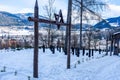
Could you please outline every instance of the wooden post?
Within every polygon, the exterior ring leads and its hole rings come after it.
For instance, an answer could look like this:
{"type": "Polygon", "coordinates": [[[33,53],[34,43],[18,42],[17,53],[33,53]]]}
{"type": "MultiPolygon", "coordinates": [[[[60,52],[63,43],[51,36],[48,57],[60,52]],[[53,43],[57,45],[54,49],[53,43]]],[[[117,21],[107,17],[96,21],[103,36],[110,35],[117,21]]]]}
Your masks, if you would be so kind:
{"type": "Polygon", "coordinates": [[[83,48],[83,50],[82,54],[83,52],[82,56],[86,55],[85,54],[85,48],[83,48]]]}
{"type": "Polygon", "coordinates": [[[108,34],[106,37],[106,55],[108,55],[108,34]]]}
{"type": "MultiPolygon", "coordinates": [[[[39,45],[38,38],[38,22],[34,22],[34,59],[33,63],[34,61],[33,72],[33,76],[34,78],[38,78],[38,43],[39,45]]],[[[38,4],[37,0],[36,1],[34,9],[34,18],[37,18],[38,20],[39,11],[38,4]]]]}
{"type": "Polygon", "coordinates": [[[82,49],[82,21],[83,9],[83,0],[81,0],[81,6],[80,10],[81,8],[80,15],[80,49],[82,49]]]}
{"type": "Polygon", "coordinates": [[[119,52],[119,39],[117,37],[117,56],[119,52]]]}
{"type": "Polygon", "coordinates": [[[111,45],[110,52],[110,56],[112,56],[113,48],[114,48],[113,44],[113,40],[114,40],[111,34],[111,45]]]}
{"type": "Polygon", "coordinates": [[[72,0],[69,0],[68,3],[68,8],[67,21],[68,25],[69,24],[67,28],[67,69],[70,69],[70,49],[71,35],[71,22],[72,8],[72,0]]]}
{"type": "Polygon", "coordinates": [[[114,47],[114,55],[117,55],[117,40],[115,36],[114,47]]]}
{"type": "Polygon", "coordinates": [[[94,49],[92,49],[92,57],[94,57],[94,49]]]}

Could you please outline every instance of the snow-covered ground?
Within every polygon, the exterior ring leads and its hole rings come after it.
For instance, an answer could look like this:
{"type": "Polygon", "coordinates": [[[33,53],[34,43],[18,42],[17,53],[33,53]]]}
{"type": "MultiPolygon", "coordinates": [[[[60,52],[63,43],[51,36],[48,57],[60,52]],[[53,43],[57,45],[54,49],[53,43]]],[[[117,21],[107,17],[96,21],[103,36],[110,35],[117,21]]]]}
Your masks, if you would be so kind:
{"type": "MultiPolygon", "coordinates": [[[[85,56],[86,57],[78,57],[71,55],[71,69],[66,69],[66,62],[67,57],[63,52],[59,53],[57,50],[55,54],[52,54],[50,50],[46,50],[46,51],[44,54],[40,48],[39,53],[39,78],[34,80],[37,80],[120,80],[120,69],[119,71],[120,63],[120,57],[118,56],[107,56],[101,57],[104,55],[98,55],[98,52],[96,52],[94,58],[89,58],[85,56]],[[84,58],[84,60],[82,59],[84,58]],[[80,61],[80,65],[79,63],[80,61]]],[[[0,80],[33,80],[35,79],[31,76],[33,76],[33,49],[28,49],[24,50],[17,51],[7,50],[0,50],[0,80]],[[31,77],[30,78],[30,79],[27,78],[31,77]],[[5,73],[4,71],[5,68],[5,73]]],[[[102,53],[105,54],[105,53],[106,52],[102,53]]]]}

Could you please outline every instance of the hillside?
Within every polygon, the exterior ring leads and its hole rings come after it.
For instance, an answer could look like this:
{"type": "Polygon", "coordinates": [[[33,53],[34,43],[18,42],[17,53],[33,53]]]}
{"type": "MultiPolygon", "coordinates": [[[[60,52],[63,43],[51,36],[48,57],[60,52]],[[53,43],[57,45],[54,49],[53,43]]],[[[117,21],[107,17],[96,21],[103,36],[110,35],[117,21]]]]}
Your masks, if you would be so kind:
{"type": "MultiPolygon", "coordinates": [[[[0,26],[33,26],[33,22],[28,21],[27,19],[30,15],[32,17],[35,15],[32,13],[22,13],[14,14],[7,12],[0,11],[0,26]]],[[[113,29],[117,27],[118,30],[119,27],[117,26],[120,26],[120,17],[116,17],[114,18],[109,18],[105,20],[107,21],[102,21],[93,26],[96,30],[96,28],[99,29],[104,29],[108,28],[109,29],[113,29]]],[[[80,29],[80,25],[78,24],[74,24],[72,28],[75,30],[79,30],[80,29]]],[[[87,24],[83,24],[83,30],[89,29],[88,28],[92,25],[87,24]]],[[[48,24],[41,23],[40,25],[39,23],[40,27],[48,27],[48,24]]],[[[49,19],[40,15],[39,16],[39,17],[45,19],[49,19]]],[[[54,29],[58,28],[54,25],[51,27],[54,29]]],[[[60,28],[63,30],[65,30],[65,27],[60,28]]]]}
{"type": "Polygon", "coordinates": [[[105,20],[107,21],[102,21],[98,23],[95,25],[94,24],[94,28],[103,29],[108,28],[109,29],[120,28],[120,17],[116,17],[112,18],[109,18],[105,20]]]}
{"type": "MultiPolygon", "coordinates": [[[[32,13],[22,13],[14,14],[7,12],[0,11],[0,26],[33,26],[33,22],[31,22],[27,20],[29,16],[33,17],[35,15],[32,13]]],[[[80,24],[74,24],[72,28],[72,29],[77,30],[81,29],[80,28],[80,24]]],[[[83,24],[83,30],[89,29],[88,28],[90,25],[87,24],[83,24]]],[[[47,27],[47,29],[49,24],[40,23],[39,26],[42,27],[47,27]]],[[[39,15],[39,18],[46,19],[47,19],[49,18],[39,15]]],[[[57,26],[56,25],[52,25],[52,27],[50,28],[57,29],[57,26]]],[[[67,28],[63,27],[62,26],[61,30],[65,30],[67,28]]]]}
{"type": "MultiPolygon", "coordinates": [[[[32,26],[33,24],[33,22],[28,21],[28,18],[29,16],[33,17],[34,14],[32,13],[22,13],[14,14],[7,12],[0,11],[0,26],[32,26]]],[[[44,18],[46,17],[40,16],[38,17],[44,18]]],[[[43,26],[45,25],[41,24],[39,25],[43,26]]]]}
{"type": "Polygon", "coordinates": [[[6,12],[0,12],[0,26],[14,26],[27,25],[23,22],[25,21],[23,20],[19,17],[13,14],[6,12]]]}

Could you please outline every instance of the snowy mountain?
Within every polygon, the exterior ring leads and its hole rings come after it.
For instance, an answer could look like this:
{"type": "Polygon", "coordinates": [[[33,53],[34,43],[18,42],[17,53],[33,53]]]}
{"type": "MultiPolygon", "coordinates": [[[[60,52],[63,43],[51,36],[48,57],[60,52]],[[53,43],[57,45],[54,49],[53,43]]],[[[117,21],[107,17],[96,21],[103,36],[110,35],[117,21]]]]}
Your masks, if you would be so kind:
{"type": "Polygon", "coordinates": [[[34,14],[32,13],[16,13],[18,14],[13,14],[19,17],[24,20],[28,18],[30,16],[34,16],[34,14]]]}
{"type": "Polygon", "coordinates": [[[13,14],[6,12],[2,12],[1,10],[0,15],[0,26],[15,26],[24,25],[24,24],[23,20],[19,17],[13,14]]]}
{"type": "MultiPolygon", "coordinates": [[[[0,26],[33,26],[33,22],[28,21],[28,17],[32,17],[35,15],[32,13],[20,13],[14,14],[7,12],[0,11],[0,26]]],[[[80,24],[74,24],[72,28],[75,30],[79,30],[80,28],[80,24]]],[[[41,26],[39,27],[48,27],[49,24],[42,23],[38,24],[41,26]]],[[[87,24],[83,24],[83,30],[88,29],[88,27],[91,26],[87,24]]],[[[47,19],[49,18],[39,15],[39,18],[46,19],[47,19]]],[[[52,25],[52,27],[50,28],[57,29],[57,26],[56,25],[52,25]]],[[[67,28],[63,27],[62,26],[61,30],[65,30],[67,28]]]]}
{"type": "MultiPolygon", "coordinates": [[[[20,13],[14,14],[7,12],[0,11],[0,26],[33,26],[33,22],[28,21],[28,17],[30,16],[32,17],[35,15],[32,13],[20,13]]],[[[107,28],[111,29],[118,28],[116,29],[120,28],[117,26],[120,26],[120,17],[114,17],[116,18],[111,18],[104,20],[100,22],[95,25],[94,24],[94,28],[102,29],[106,29],[107,28]]],[[[74,24],[72,28],[75,30],[79,30],[80,28],[80,24],[74,24]]],[[[83,24],[83,30],[89,29],[88,28],[92,25],[87,24],[83,24]]],[[[48,27],[48,24],[41,23],[40,25],[39,23],[40,27],[48,27]]],[[[44,17],[40,15],[38,16],[43,19],[49,19],[46,17],[44,17]]],[[[52,25],[54,26],[51,28],[56,29],[57,28],[56,25],[52,25]]],[[[63,27],[62,30],[65,30],[65,27],[63,27]]]]}
{"type": "MultiPolygon", "coordinates": [[[[22,13],[14,14],[7,12],[0,11],[0,26],[32,26],[33,24],[33,22],[28,21],[28,17],[32,17],[35,15],[32,13],[22,13]]],[[[40,18],[44,18],[44,19],[47,17],[39,16],[40,18]]],[[[41,24],[39,25],[43,26],[45,25],[41,24]]]]}
{"type": "MultiPolygon", "coordinates": [[[[82,30],[85,31],[83,30],[88,30],[91,26],[91,25],[83,23],[82,26],[82,30]]],[[[74,24],[72,27],[72,29],[76,30],[80,30],[80,24],[78,23],[79,24],[74,24]]]]}
{"type": "Polygon", "coordinates": [[[116,28],[120,28],[119,25],[120,27],[120,17],[115,17],[113,18],[109,18],[105,20],[103,20],[95,25],[94,24],[94,28],[102,29],[107,28],[112,29],[116,28]]]}
{"type": "MultiPolygon", "coordinates": [[[[34,13],[16,13],[18,14],[13,14],[19,17],[24,20],[28,19],[28,17],[34,17],[34,13]]],[[[48,18],[40,15],[39,14],[39,18],[46,19],[48,18]]]]}

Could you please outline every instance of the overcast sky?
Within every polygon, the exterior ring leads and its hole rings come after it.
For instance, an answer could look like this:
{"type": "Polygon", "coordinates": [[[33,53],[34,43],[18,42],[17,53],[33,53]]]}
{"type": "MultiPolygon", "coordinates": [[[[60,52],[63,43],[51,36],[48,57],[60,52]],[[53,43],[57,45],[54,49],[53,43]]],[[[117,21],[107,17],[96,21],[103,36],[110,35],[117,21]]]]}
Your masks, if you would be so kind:
{"type": "MultiPolygon", "coordinates": [[[[7,11],[13,13],[22,13],[33,12],[35,1],[36,0],[0,0],[0,11],[7,11]]],[[[106,18],[111,17],[115,17],[120,16],[120,0],[108,0],[109,7],[109,11],[108,9],[105,13],[104,11],[103,17],[106,18]]],[[[67,1],[69,0],[55,0],[55,4],[53,5],[58,9],[56,10],[62,9],[62,10],[64,14],[64,17],[66,15],[67,5],[67,1]]],[[[39,12],[42,16],[43,15],[43,11],[41,10],[43,10],[43,6],[46,4],[47,0],[38,0],[39,6],[39,10],[40,8],[39,12]]]]}
{"type": "Polygon", "coordinates": [[[109,5],[109,9],[104,12],[103,13],[103,17],[106,18],[112,17],[116,17],[120,16],[120,0],[107,0],[107,1],[109,5]]]}

